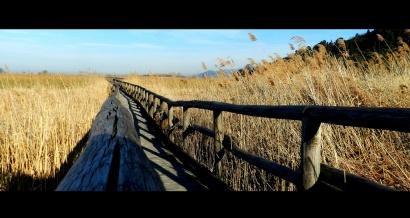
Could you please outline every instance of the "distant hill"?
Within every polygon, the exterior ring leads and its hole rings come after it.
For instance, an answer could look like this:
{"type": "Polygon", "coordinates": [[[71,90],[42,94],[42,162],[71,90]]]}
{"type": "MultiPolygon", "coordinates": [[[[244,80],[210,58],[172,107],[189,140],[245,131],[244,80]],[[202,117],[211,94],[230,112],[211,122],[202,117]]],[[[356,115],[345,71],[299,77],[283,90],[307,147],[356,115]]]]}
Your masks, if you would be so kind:
{"type": "MultiPolygon", "coordinates": [[[[324,40],[320,42],[312,48],[309,46],[305,49],[296,50],[295,54],[303,55],[304,54],[312,54],[315,49],[320,45],[324,47],[327,53],[337,57],[343,56],[351,60],[358,62],[365,62],[370,59],[374,58],[375,54],[388,57],[393,52],[400,53],[398,55],[409,52],[410,36],[410,29],[375,29],[372,31],[368,30],[365,34],[357,34],[353,37],[349,39],[338,38],[334,41],[328,42],[324,40]]],[[[285,57],[285,59],[289,59],[291,57],[285,57]]]]}
{"type": "MultiPolygon", "coordinates": [[[[218,73],[218,72],[213,70],[209,70],[198,74],[197,76],[200,77],[216,77],[218,73]]],[[[229,75],[238,70],[234,69],[225,69],[224,72],[227,75],[229,75]]]]}

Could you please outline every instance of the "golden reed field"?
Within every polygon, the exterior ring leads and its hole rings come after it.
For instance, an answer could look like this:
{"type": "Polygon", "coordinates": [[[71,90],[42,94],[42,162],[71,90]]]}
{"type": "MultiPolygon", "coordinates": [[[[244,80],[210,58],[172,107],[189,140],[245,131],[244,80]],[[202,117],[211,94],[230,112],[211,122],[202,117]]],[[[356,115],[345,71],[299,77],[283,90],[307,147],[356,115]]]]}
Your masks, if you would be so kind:
{"type": "MultiPolygon", "coordinates": [[[[109,84],[103,76],[92,75],[32,74],[18,74],[2,73],[0,79],[0,190],[48,191],[53,190],[78,154],[93,120],[109,92],[109,84]]],[[[252,75],[248,74],[219,75],[211,78],[168,76],[148,76],[128,75],[125,80],[137,84],[174,100],[210,100],[241,104],[270,105],[310,105],[391,107],[410,108],[410,57],[402,56],[386,65],[372,60],[365,64],[355,64],[345,59],[319,54],[307,59],[297,55],[287,60],[279,58],[255,64],[256,68],[252,75]]],[[[400,190],[410,191],[410,139],[409,134],[387,131],[322,124],[322,137],[323,141],[322,162],[400,190]]],[[[239,139],[239,147],[250,152],[295,169],[299,167],[300,137],[301,122],[244,116],[224,112],[223,119],[228,133],[239,139]]],[[[292,191],[296,188],[289,183],[267,174],[227,154],[222,161],[224,180],[235,190],[273,190],[292,191]]],[[[189,142],[182,148],[201,163],[211,168],[214,155],[212,139],[196,133],[189,137],[189,142]]],[[[211,112],[190,108],[192,115],[190,122],[212,128],[211,112]]],[[[177,131],[175,137],[179,137],[177,131]]],[[[179,115],[177,110],[175,116],[179,115]]]]}
{"type": "Polygon", "coordinates": [[[66,171],[69,169],[61,169],[63,164],[67,161],[69,154],[88,131],[91,126],[92,121],[108,94],[108,82],[101,76],[40,75],[32,74],[0,74],[0,190],[10,190],[37,191],[52,190],[60,179],[58,175],[63,175],[62,170],[66,171]]]}
{"type": "MultiPolygon", "coordinates": [[[[209,100],[240,104],[273,105],[312,105],[389,107],[410,108],[410,62],[408,57],[401,59],[400,65],[393,64],[386,66],[370,63],[366,66],[352,64],[342,59],[326,56],[319,60],[313,57],[308,62],[296,57],[288,61],[279,60],[258,64],[253,74],[227,76],[223,74],[212,78],[183,78],[175,76],[129,76],[126,81],[140,85],[150,90],[174,100],[209,100]]],[[[410,190],[410,134],[387,131],[322,124],[323,151],[322,151],[323,163],[363,176],[377,182],[402,190],[410,190]]],[[[295,169],[299,166],[301,122],[244,116],[225,112],[223,119],[228,132],[239,140],[239,145],[243,149],[295,169]]],[[[222,160],[224,180],[236,190],[295,190],[295,187],[287,182],[268,175],[247,164],[228,155],[222,160]]],[[[203,164],[211,168],[213,161],[213,140],[197,133],[187,139],[191,141],[183,149],[203,164]]],[[[213,129],[211,112],[191,108],[192,122],[213,129]]]]}

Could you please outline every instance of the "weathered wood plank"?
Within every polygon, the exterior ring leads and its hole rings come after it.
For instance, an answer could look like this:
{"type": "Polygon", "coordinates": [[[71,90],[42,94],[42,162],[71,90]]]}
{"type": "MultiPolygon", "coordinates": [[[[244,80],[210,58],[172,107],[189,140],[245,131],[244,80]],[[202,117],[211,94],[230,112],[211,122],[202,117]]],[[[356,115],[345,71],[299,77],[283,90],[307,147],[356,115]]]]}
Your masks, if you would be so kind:
{"type": "Polygon", "coordinates": [[[133,119],[128,103],[124,96],[118,93],[117,98],[119,102],[117,129],[117,134],[119,150],[120,157],[119,162],[117,191],[164,191],[163,186],[158,176],[155,172],[149,160],[142,150],[133,119]]]}
{"type": "Polygon", "coordinates": [[[343,191],[357,191],[364,192],[385,191],[395,191],[395,190],[387,186],[382,185],[359,176],[337,169],[331,167],[323,164],[321,164],[321,172],[318,181],[323,181],[327,183],[331,184],[343,191]]]}
{"type": "Polygon", "coordinates": [[[196,132],[195,131],[203,134],[210,137],[214,137],[215,133],[216,132],[208,128],[193,124],[189,126],[184,133],[185,137],[192,133],[196,132]]]}
{"type": "MultiPolygon", "coordinates": [[[[322,106],[303,105],[293,106],[250,105],[240,105],[211,101],[200,101],[196,100],[190,101],[173,101],[143,88],[143,90],[152,94],[158,98],[167,102],[169,106],[175,106],[187,108],[196,108],[208,110],[217,110],[252,116],[281,119],[302,120],[304,115],[308,115],[322,123],[327,123],[331,124],[349,126],[391,130],[405,132],[410,132],[410,108],[382,108],[350,107],[322,106]]],[[[120,81],[121,84],[131,84],[124,82],[120,81]]]]}
{"type": "Polygon", "coordinates": [[[149,161],[142,150],[137,139],[133,119],[125,98],[116,90],[104,103],[93,124],[85,150],[74,164],[55,191],[162,191],[163,187],[158,177],[149,161]]]}
{"type": "Polygon", "coordinates": [[[313,186],[317,181],[320,174],[321,152],[321,134],[320,123],[313,119],[307,118],[303,120],[302,127],[301,153],[301,162],[302,182],[301,186],[302,190],[307,190],[313,186]]]}
{"type": "Polygon", "coordinates": [[[188,127],[190,124],[190,118],[191,120],[190,114],[188,110],[190,109],[188,108],[183,108],[183,130],[185,131],[188,127]]]}
{"type": "Polygon", "coordinates": [[[115,111],[117,108],[117,100],[112,96],[106,100],[94,121],[90,135],[85,148],[83,152],[79,158],[70,169],[67,174],[57,187],[56,191],[105,191],[107,188],[107,182],[110,170],[112,159],[112,154],[116,143],[112,136],[115,131],[117,119],[115,111]]]}
{"type": "Polygon", "coordinates": [[[221,176],[222,168],[220,160],[223,158],[218,155],[218,153],[221,149],[222,151],[223,145],[224,132],[222,116],[222,111],[213,111],[213,115],[214,133],[214,144],[215,156],[215,160],[214,173],[219,176],[221,176]]]}
{"type": "MultiPolygon", "coordinates": [[[[217,142],[217,135],[218,131],[215,125],[214,127],[215,131],[200,127],[192,126],[188,128],[189,123],[186,119],[190,117],[187,111],[190,108],[195,108],[222,112],[223,111],[251,116],[282,119],[299,120],[303,121],[302,128],[302,144],[301,148],[302,160],[300,172],[294,172],[287,168],[261,158],[243,151],[233,145],[228,146],[225,142],[221,144],[236,156],[252,164],[275,174],[302,187],[302,190],[307,190],[317,183],[320,173],[320,123],[326,123],[346,126],[372,128],[406,132],[410,132],[410,108],[369,108],[322,106],[312,106],[308,105],[290,106],[250,105],[239,105],[210,101],[173,101],[143,88],[137,85],[145,92],[157,97],[167,103],[170,111],[168,113],[172,119],[171,107],[183,107],[183,122],[184,138],[193,131],[197,131],[207,134],[211,133],[215,134],[215,142],[217,142]]],[[[132,84],[120,81],[121,84],[137,86],[132,84]]],[[[332,169],[325,172],[325,176],[329,176],[328,172],[338,169],[332,169]]],[[[320,183],[325,183],[332,187],[333,185],[321,180],[320,183]]],[[[353,181],[360,181],[355,177],[351,177],[353,181]]],[[[217,123],[214,112],[214,125],[217,123]]],[[[368,183],[367,179],[363,184],[368,183]]]]}
{"type": "Polygon", "coordinates": [[[168,105],[168,124],[169,128],[173,127],[173,107],[168,105]]]}
{"type": "Polygon", "coordinates": [[[281,165],[269,160],[262,158],[258,156],[242,150],[237,147],[234,140],[229,136],[225,135],[223,143],[224,148],[230,152],[237,157],[247,162],[252,165],[264,170],[267,172],[291,182],[297,185],[300,180],[300,173],[289,168],[281,165]]]}

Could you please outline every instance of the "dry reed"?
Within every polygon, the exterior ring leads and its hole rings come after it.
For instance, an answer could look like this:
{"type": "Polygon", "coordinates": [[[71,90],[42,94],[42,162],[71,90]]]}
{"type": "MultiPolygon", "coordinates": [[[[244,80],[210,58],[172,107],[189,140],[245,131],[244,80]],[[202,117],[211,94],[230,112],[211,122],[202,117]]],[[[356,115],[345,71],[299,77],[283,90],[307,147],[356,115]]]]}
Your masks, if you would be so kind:
{"type": "MultiPolygon", "coordinates": [[[[126,80],[140,85],[169,98],[177,100],[190,100],[194,99],[219,101],[240,104],[277,105],[312,105],[394,107],[410,108],[409,88],[410,70],[407,66],[401,74],[391,73],[392,68],[382,68],[375,66],[364,71],[362,66],[348,65],[335,58],[327,56],[324,47],[318,46],[316,55],[322,55],[320,67],[315,68],[299,59],[293,59],[289,61],[277,60],[265,65],[256,76],[242,77],[235,74],[234,78],[227,77],[205,78],[184,78],[184,84],[179,77],[131,77],[126,80]],[[297,70],[288,71],[291,66],[299,66],[297,70]]],[[[347,127],[323,124],[322,136],[323,140],[322,161],[326,164],[366,177],[374,181],[402,190],[410,190],[410,138],[408,134],[389,131],[347,127]]],[[[295,169],[299,166],[300,138],[300,122],[260,118],[224,113],[224,122],[228,133],[239,139],[239,146],[243,149],[295,169]]],[[[228,155],[222,160],[224,180],[236,190],[295,190],[294,186],[228,155]]],[[[196,134],[191,137],[183,149],[204,165],[212,169],[213,153],[212,139],[196,134]]],[[[193,123],[212,128],[212,112],[195,109],[191,109],[193,123]]]]}
{"type": "Polygon", "coordinates": [[[93,119],[107,96],[108,84],[103,77],[93,76],[47,75],[23,74],[0,74],[0,173],[1,177],[0,184],[0,190],[10,190],[12,186],[21,191],[36,190],[44,190],[45,184],[22,184],[27,181],[21,178],[32,178],[29,181],[45,181],[49,178],[53,178],[60,169],[61,165],[66,161],[68,155],[89,129],[93,119]]]}

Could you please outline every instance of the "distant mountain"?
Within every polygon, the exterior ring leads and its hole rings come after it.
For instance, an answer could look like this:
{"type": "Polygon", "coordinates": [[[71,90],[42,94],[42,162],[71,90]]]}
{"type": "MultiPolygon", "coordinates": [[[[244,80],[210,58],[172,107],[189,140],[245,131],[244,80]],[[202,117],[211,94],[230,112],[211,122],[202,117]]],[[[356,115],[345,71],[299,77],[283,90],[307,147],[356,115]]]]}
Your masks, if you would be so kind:
{"type": "MultiPolygon", "coordinates": [[[[198,77],[213,77],[217,76],[218,72],[213,70],[209,70],[198,74],[198,77]]],[[[238,70],[232,69],[225,69],[224,72],[227,75],[229,75],[238,70]]]]}

